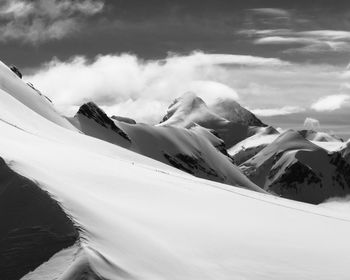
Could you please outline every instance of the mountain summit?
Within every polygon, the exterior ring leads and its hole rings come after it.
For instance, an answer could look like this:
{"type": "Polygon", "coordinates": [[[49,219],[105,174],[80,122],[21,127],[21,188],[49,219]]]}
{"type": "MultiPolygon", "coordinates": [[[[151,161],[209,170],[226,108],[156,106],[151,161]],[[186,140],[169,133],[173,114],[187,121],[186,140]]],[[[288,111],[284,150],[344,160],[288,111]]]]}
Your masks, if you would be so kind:
{"type": "Polygon", "coordinates": [[[265,124],[251,112],[242,106],[237,102],[231,99],[219,99],[214,105],[210,106],[211,111],[228,120],[232,122],[242,124],[242,125],[262,127],[268,126],[265,124]]]}
{"type": "Polygon", "coordinates": [[[225,143],[228,148],[231,147],[248,136],[248,126],[238,123],[230,121],[220,116],[211,110],[203,100],[194,93],[188,92],[175,100],[169,107],[165,116],[159,126],[174,126],[187,128],[198,125],[211,130],[219,136],[225,143]]]}

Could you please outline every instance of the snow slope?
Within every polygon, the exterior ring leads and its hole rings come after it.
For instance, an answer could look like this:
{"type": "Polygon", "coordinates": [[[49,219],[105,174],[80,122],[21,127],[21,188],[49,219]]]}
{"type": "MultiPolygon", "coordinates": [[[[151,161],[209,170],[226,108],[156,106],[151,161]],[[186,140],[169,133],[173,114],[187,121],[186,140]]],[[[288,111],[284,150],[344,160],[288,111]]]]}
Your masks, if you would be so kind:
{"type": "Polygon", "coordinates": [[[350,193],[350,166],[342,156],[340,152],[336,152],[330,153],[313,143],[307,140],[299,133],[295,131],[289,130],[281,135],[274,141],[263,149],[257,154],[242,164],[241,168],[250,179],[259,186],[267,190],[287,198],[310,203],[320,203],[329,198],[338,196],[341,197],[350,193]]]}
{"type": "Polygon", "coordinates": [[[44,96],[24,82],[13,72],[4,64],[0,60],[0,88],[8,93],[13,97],[45,118],[61,126],[69,129],[76,130],[64,117],[60,116],[58,112],[50,105],[50,101],[44,96]]]}
{"type": "Polygon", "coordinates": [[[81,233],[80,247],[83,253],[79,253],[72,247],[56,254],[50,262],[28,275],[25,279],[53,279],[53,275],[57,275],[59,280],[78,279],[87,271],[97,279],[243,279],[347,279],[350,272],[348,263],[350,248],[348,237],[350,233],[350,217],[342,217],[337,213],[321,207],[304,204],[196,178],[173,168],[106,142],[64,128],[48,120],[2,90],[0,94],[0,155],[13,170],[30,179],[56,199],[73,220],[84,229],[81,233]]]}
{"type": "Polygon", "coordinates": [[[131,125],[120,123],[118,124],[125,130],[132,140],[131,150],[142,154],[178,168],[198,177],[261,192],[263,190],[254,184],[242,173],[238,167],[233,164],[231,158],[227,155],[223,141],[207,130],[199,126],[195,126],[190,129],[169,126],[161,127],[155,127],[143,124],[131,125]]]}

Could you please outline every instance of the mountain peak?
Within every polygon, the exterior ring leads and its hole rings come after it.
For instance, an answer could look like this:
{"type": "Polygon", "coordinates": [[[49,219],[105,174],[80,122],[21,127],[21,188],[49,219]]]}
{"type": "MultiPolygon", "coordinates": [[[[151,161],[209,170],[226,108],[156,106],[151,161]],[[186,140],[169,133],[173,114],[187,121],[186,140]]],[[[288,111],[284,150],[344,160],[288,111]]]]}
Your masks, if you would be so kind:
{"type": "Polygon", "coordinates": [[[108,117],[106,113],[93,102],[89,102],[82,105],[75,116],[75,118],[79,118],[79,116],[84,116],[90,119],[91,119],[100,125],[117,133],[124,138],[130,142],[131,141],[127,134],[118,127],[116,125],[112,119],[108,117]]]}
{"type": "Polygon", "coordinates": [[[207,109],[208,111],[208,108],[204,101],[194,93],[192,92],[186,92],[181,96],[175,99],[172,104],[168,107],[167,113],[163,118],[161,122],[162,123],[166,122],[167,121],[174,116],[180,117],[180,114],[183,120],[185,116],[190,114],[194,112],[199,109],[207,109]]]}
{"type": "Polygon", "coordinates": [[[254,126],[263,127],[268,126],[265,124],[251,112],[240,105],[237,101],[230,99],[220,99],[219,101],[210,107],[211,110],[222,117],[228,120],[233,122],[238,123],[249,126],[254,126]]]}
{"type": "Polygon", "coordinates": [[[212,112],[205,102],[195,94],[191,92],[188,92],[175,100],[169,107],[166,115],[160,125],[165,126],[176,126],[188,128],[196,124],[207,129],[214,130],[225,143],[227,147],[231,147],[246,137],[248,132],[248,126],[230,121],[220,116],[214,112],[212,112]]]}

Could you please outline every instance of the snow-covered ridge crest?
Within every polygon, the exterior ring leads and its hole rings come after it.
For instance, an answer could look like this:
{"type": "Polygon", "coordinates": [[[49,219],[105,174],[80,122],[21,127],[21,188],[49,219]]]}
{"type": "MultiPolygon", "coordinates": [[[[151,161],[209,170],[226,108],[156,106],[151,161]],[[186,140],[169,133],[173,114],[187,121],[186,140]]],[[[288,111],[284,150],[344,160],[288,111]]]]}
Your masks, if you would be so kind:
{"type": "Polygon", "coordinates": [[[296,131],[289,130],[280,135],[263,149],[245,162],[241,164],[241,168],[250,179],[260,187],[284,197],[305,202],[318,204],[332,197],[341,196],[345,196],[350,193],[350,166],[342,156],[340,152],[329,152],[304,138],[302,134],[296,131]]]}
{"type": "Polygon", "coordinates": [[[51,121],[61,126],[72,130],[76,130],[68,121],[57,112],[49,100],[44,96],[40,94],[31,86],[26,83],[22,80],[6,65],[0,61],[0,89],[6,92],[32,110],[38,114],[51,121]]]}

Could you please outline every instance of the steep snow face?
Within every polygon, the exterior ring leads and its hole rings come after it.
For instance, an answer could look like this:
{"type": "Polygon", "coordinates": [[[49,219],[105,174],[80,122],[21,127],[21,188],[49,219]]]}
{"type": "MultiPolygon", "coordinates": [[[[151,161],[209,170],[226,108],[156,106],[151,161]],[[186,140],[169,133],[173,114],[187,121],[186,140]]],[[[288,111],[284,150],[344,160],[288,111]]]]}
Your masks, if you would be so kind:
{"type": "Polygon", "coordinates": [[[298,132],[291,131],[287,131],[249,160],[242,164],[241,168],[250,179],[262,188],[287,198],[310,203],[318,204],[331,197],[344,196],[350,193],[350,166],[344,159],[338,151],[330,154],[325,150],[302,137],[298,132]]]}
{"type": "Polygon", "coordinates": [[[311,141],[324,142],[343,142],[342,139],[334,135],[331,135],[327,133],[323,132],[318,132],[311,130],[302,130],[298,132],[306,139],[311,141]]]}
{"type": "Polygon", "coordinates": [[[44,96],[34,89],[29,85],[24,82],[11,70],[4,64],[0,60],[0,89],[6,92],[37,113],[47,119],[61,126],[72,130],[76,130],[71,124],[56,111],[49,100],[44,96]]]}
{"type": "Polygon", "coordinates": [[[246,161],[254,156],[271,143],[279,136],[279,132],[272,127],[262,127],[258,128],[250,129],[253,135],[236,144],[228,150],[229,155],[231,156],[235,164],[239,165],[246,161]]]}
{"type": "MultiPolygon", "coordinates": [[[[321,207],[304,204],[196,178],[169,166],[114,145],[62,127],[44,118],[4,91],[0,91],[0,155],[14,171],[29,179],[59,202],[63,210],[83,229],[79,248],[71,247],[56,254],[51,260],[23,279],[64,280],[81,279],[90,275],[92,279],[108,279],[112,280],[127,279],[212,279],[229,280],[234,279],[271,280],[318,279],[322,280],[335,279],[347,280],[350,273],[348,261],[350,248],[348,240],[350,233],[350,215],[342,215],[321,207]]],[[[15,202],[10,205],[16,211],[23,212],[14,195],[15,202]]],[[[4,209],[3,213],[9,213],[10,209],[4,209]]]]}
{"type": "Polygon", "coordinates": [[[92,102],[90,102],[85,104],[80,107],[77,113],[72,120],[72,122],[79,130],[88,135],[94,137],[116,144],[123,147],[128,147],[131,145],[131,141],[128,135],[119,127],[115,124],[113,120],[108,117],[105,112],[92,102]]]}
{"type": "Polygon", "coordinates": [[[229,121],[210,111],[204,101],[193,93],[189,92],[174,101],[172,105],[169,106],[167,113],[159,125],[162,126],[175,126],[188,128],[196,124],[209,129],[216,131],[219,137],[223,139],[227,147],[230,147],[247,137],[248,130],[248,126],[229,121]]]}
{"type": "Polygon", "coordinates": [[[215,113],[224,118],[232,122],[237,123],[248,126],[252,126],[263,127],[267,126],[251,112],[243,107],[237,102],[231,99],[224,99],[217,101],[214,105],[210,106],[210,110],[215,113]]]}

